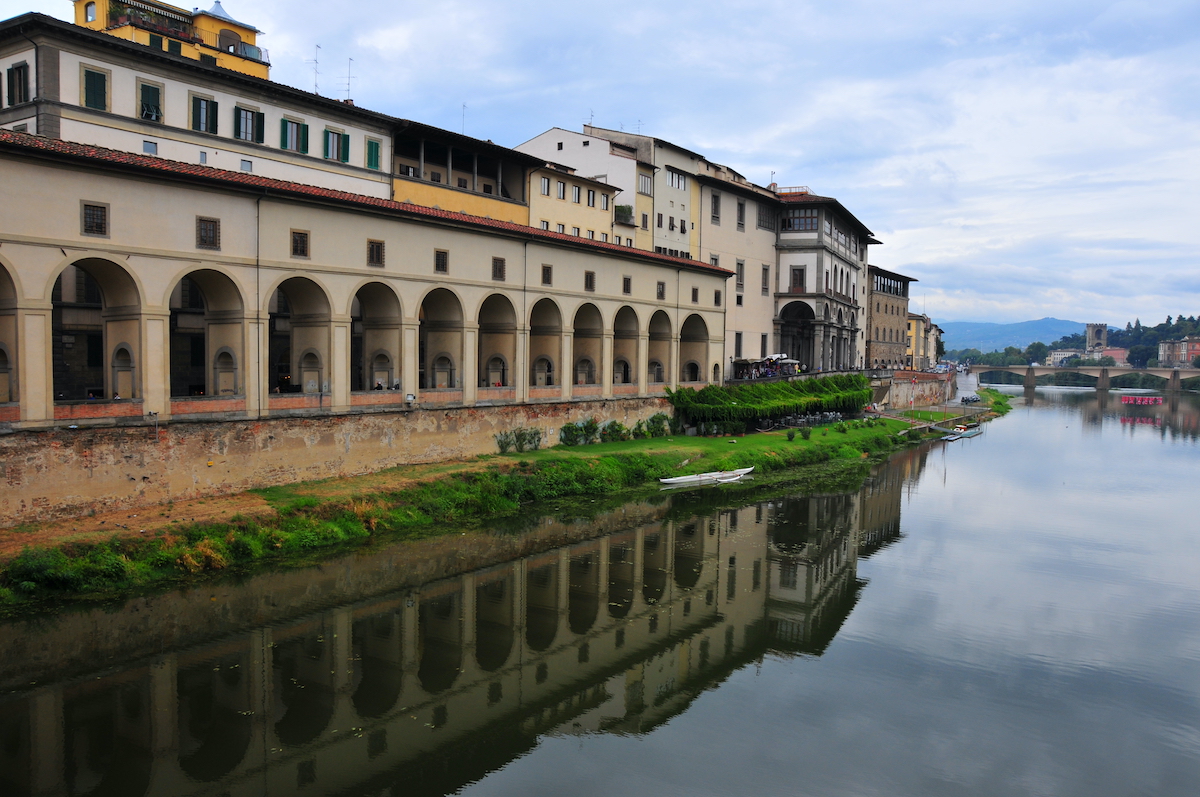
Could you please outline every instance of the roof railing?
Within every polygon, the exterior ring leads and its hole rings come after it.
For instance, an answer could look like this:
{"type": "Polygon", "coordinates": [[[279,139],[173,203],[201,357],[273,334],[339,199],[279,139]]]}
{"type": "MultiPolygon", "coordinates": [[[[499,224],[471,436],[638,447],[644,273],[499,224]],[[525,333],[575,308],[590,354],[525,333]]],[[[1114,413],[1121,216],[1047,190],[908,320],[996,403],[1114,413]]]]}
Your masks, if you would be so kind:
{"type": "Polygon", "coordinates": [[[792,186],[790,187],[780,187],[775,189],[775,193],[780,195],[795,194],[811,194],[810,190],[808,186],[792,186]]]}

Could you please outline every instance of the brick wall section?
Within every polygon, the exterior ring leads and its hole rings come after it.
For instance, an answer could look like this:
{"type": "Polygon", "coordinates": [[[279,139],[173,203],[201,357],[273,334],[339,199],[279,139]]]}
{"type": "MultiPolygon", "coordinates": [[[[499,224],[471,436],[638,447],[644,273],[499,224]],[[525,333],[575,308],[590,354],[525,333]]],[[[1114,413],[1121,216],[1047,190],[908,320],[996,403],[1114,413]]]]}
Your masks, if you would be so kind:
{"type": "Polygon", "coordinates": [[[439,390],[424,390],[419,392],[419,400],[422,405],[441,405],[460,404],[463,400],[463,394],[462,390],[444,389],[439,390]]]}
{"type": "Polygon", "coordinates": [[[307,480],[363,474],[394,466],[469,458],[484,453],[496,453],[495,433],[521,427],[542,427],[552,445],[562,424],[596,417],[602,422],[617,420],[627,426],[671,408],[663,399],[644,398],[613,401],[580,401],[489,407],[428,408],[404,412],[311,417],[184,422],[134,426],[24,431],[0,437],[0,527],[112,509],[129,508],[307,480]]]}
{"type": "Polygon", "coordinates": [[[95,401],[67,404],[56,404],[54,410],[55,420],[68,420],[101,418],[134,417],[144,415],[143,402],[139,399],[124,401],[95,401]]]}
{"type": "Polygon", "coordinates": [[[20,407],[19,403],[8,404],[0,405],[0,423],[8,423],[20,421],[20,407]]]}
{"type": "Polygon", "coordinates": [[[613,386],[612,390],[614,395],[637,395],[641,389],[635,384],[619,384],[613,386]]]}
{"type": "Polygon", "coordinates": [[[509,387],[499,387],[501,388],[492,387],[490,388],[479,388],[477,396],[477,401],[515,401],[515,388],[509,387]]]}
{"type": "Polygon", "coordinates": [[[401,408],[406,405],[406,393],[402,391],[384,391],[355,392],[351,394],[351,406],[384,406],[393,405],[401,408]]]}
{"type": "Polygon", "coordinates": [[[562,395],[562,388],[558,386],[552,386],[548,387],[529,387],[529,396],[530,400],[545,400],[560,399],[562,395]]]}
{"type": "Polygon", "coordinates": [[[330,397],[315,393],[300,393],[296,394],[280,394],[268,396],[268,410],[317,409],[323,406],[328,407],[331,401],[330,397]]]}
{"type": "Polygon", "coordinates": [[[170,404],[172,417],[193,414],[203,414],[219,412],[244,412],[246,408],[246,402],[244,397],[213,397],[209,398],[172,398],[170,404]]]}

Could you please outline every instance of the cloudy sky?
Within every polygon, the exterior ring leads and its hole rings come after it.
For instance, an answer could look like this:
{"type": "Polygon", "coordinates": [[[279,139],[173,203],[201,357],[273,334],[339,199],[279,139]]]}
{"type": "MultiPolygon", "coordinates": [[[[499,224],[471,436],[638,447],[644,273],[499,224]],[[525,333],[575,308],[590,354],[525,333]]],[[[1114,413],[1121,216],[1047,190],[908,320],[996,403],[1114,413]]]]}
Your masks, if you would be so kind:
{"type": "MultiPolygon", "coordinates": [[[[225,11],[266,31],[275,80],[311,90],[315,82],[310,61],[320,44],[320,93],[345,97],[348,59],[353,58],[351,96],[362,106],[460,131],[471,135],[513,147],[552,126],[578,129],[585,122],[655,135],[724,162],[760,184],[802,185],[843,201],[885,244],[872,250],[871,262],[918,277],[914,302],[939,320],[1018,321],[1046,316],[1118,324],[1200,311],[1200,4],[1175,0],[1104,2],[1011,0],[1005,3],[920,0],[900,2],[641,2],[587,5],[539,0],[407,3],[361,0],[344,6],[309,0],[227,0],[225,11]]],[[[69,0],[0,0],[1,17],[32,9],[65,18],[72,12],[69,0]]]]}

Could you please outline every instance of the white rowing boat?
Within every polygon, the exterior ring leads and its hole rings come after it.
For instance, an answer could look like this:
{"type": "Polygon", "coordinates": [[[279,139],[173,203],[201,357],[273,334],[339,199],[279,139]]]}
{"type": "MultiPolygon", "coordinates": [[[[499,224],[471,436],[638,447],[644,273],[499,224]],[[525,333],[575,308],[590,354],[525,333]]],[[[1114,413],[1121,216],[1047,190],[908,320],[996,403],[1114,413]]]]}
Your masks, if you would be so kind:
{"type": "Polygon", "coordinates": [[[709,472],[685,476],[659,479],[662,484],[673,487],[682,486],[731,483],[739,480],[755,468],[749,467],[728,471],[709,472]]]}

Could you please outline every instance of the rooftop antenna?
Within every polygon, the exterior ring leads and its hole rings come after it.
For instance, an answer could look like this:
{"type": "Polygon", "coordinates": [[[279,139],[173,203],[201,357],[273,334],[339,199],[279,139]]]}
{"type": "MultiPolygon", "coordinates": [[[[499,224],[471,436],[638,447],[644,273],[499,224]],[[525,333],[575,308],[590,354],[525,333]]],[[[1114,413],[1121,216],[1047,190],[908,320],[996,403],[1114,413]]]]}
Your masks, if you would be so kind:
{"type": "Polygon", "coordinates": [[[594,126],[594,110],[589,109],[589,117],[588,126],[594,126]]]}
{"type": "Polygon", "coordinates": [[[467,107],[466,103],[462,103],[462,134],[465,135],[465,116],[467,107]]]}
{"type": "Polygon", "coordinates": [[[305,62],[307,63],[311,63],[313,68],[314,82],[314,94],[319,94],[319,85],[318,81],[319,71],[319,52],[321,47],[318,43],[315,47],[314,58],[305,62]]]}
{"type": "Polygon", "coordinates": [[[775,184],[775,177],[774,179],[775,171],[771,169],[770,176],[770,184],[773,185],[775,184]]]}
{"type": "Polygon", "coordinates": [[[351,98],[351,90],[352,80],[356,77],[352,75],[352,70],[353,58],[348,58],[348,62],[346,80],[346,99],[348,102],[351,98]]]}
{"type": "Polygon", "coordinates": [[[642,123],[643,125],[642,120],[638,119],[637,123],[636,124],[636,130],[637,134],[641,135],[642,123]]]}

